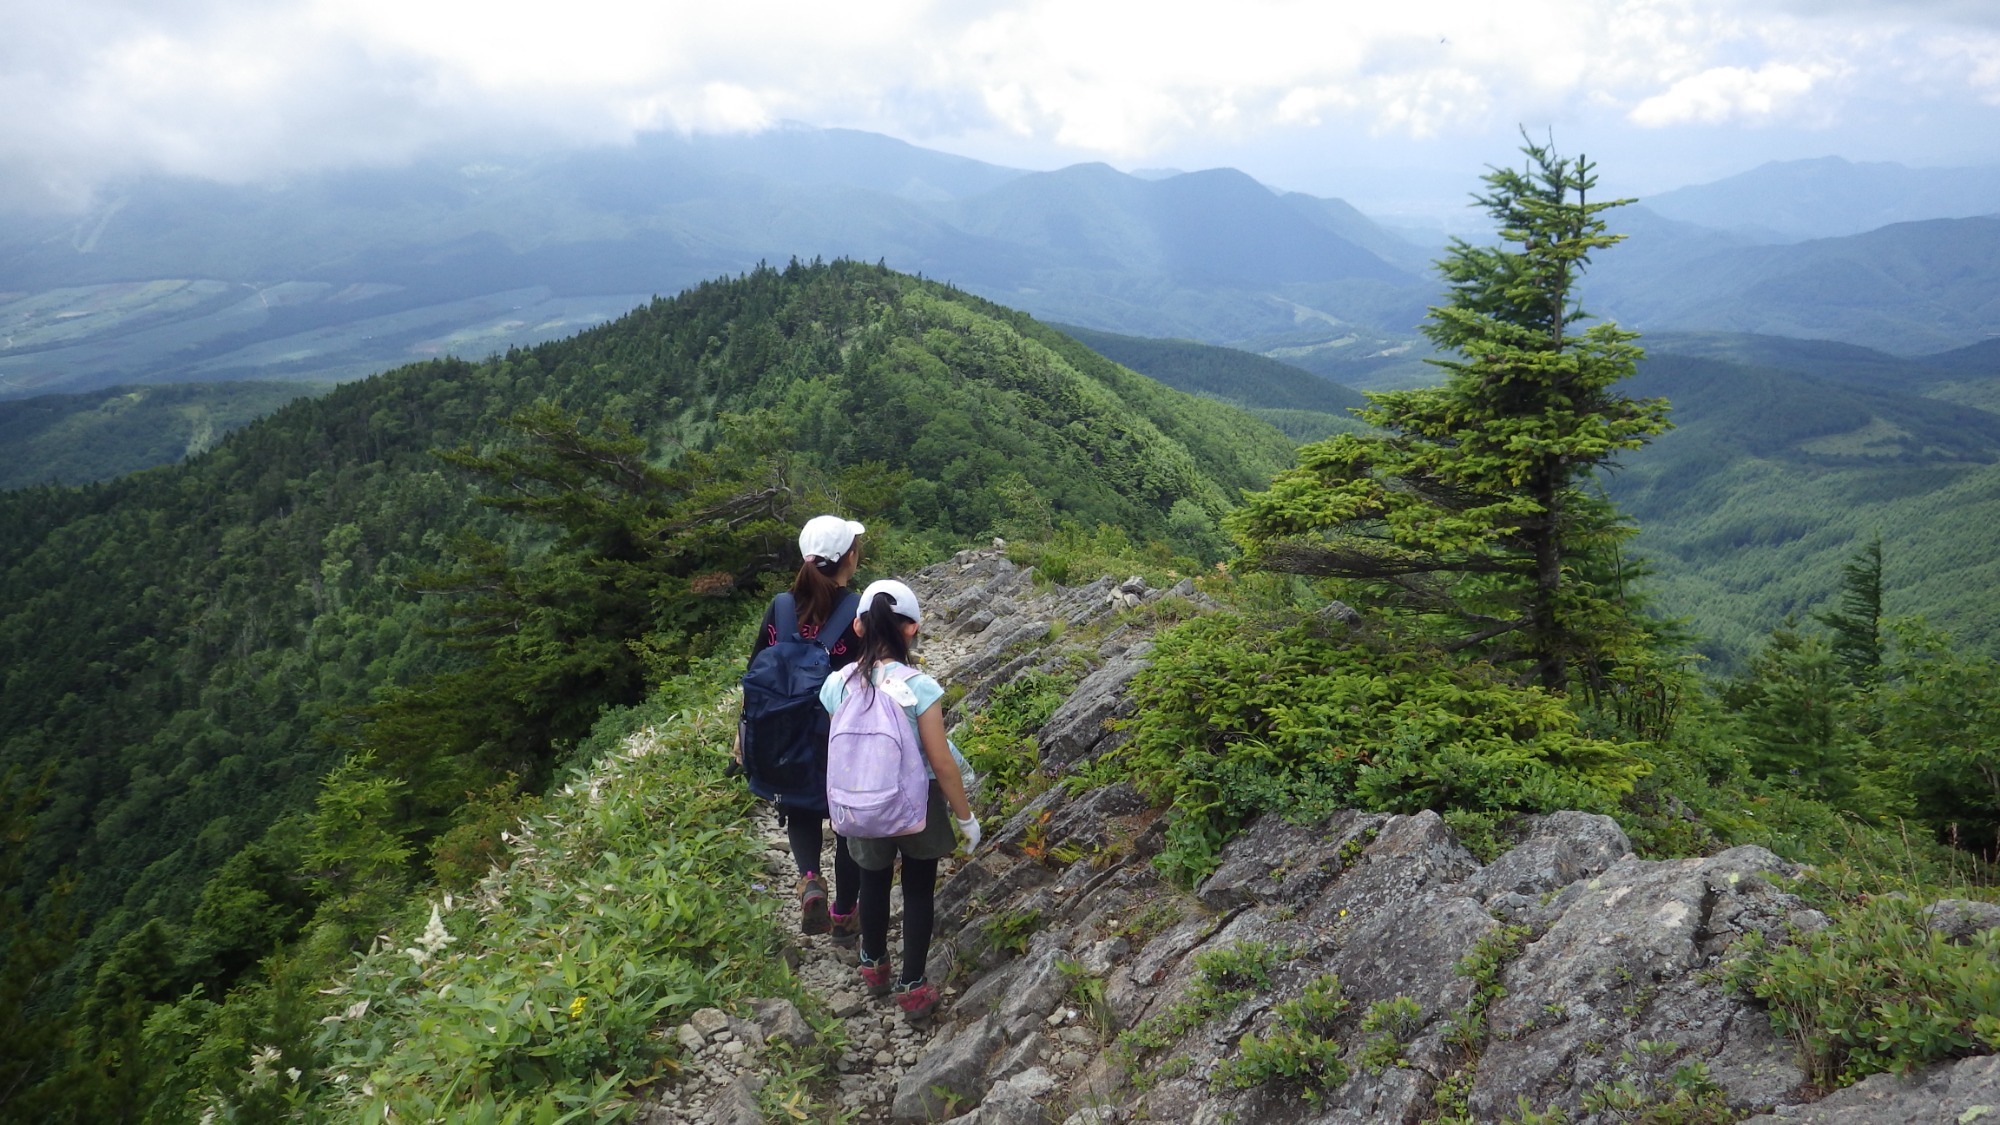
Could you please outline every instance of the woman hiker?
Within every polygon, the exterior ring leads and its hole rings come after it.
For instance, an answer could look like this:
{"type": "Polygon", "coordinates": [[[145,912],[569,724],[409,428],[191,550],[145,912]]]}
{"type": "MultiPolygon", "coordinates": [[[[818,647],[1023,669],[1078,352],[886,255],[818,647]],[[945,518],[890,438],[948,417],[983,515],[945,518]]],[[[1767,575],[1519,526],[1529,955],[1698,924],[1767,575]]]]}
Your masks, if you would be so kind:
{"type": "MultiPolygon", "coordinates": [[[[783,643],[789,648],[774,658],[817,660],[823,650],[826,669],[836,670],[853,664],[860,651],[851,629],[860,601],[847,587],[860,561],[858,537],[866,531],[860,522],[823,514],[806,522],[797,539],[803,559],[790,591],[777,596],[766,612],[751,651],[751,672],[746,678],[746,717],[737,730],[736,755],[749,777],[752,791],[776,802],[799,873],[797,886],[803,934],[829,933],[838,944],[852,943],[860,929],[854,908],[860,880],[846,841],[835,835],[832,904],[822,875],[825,771],[827,723],[809,695],[765,720],[750,716],[751,679],[759,674],[758,655],[783,643]],[[754,744],[749,760],[744,758],[746,728],[754,744]]],[[[780,669],[778,679],[798,680],[780,669]]]]}

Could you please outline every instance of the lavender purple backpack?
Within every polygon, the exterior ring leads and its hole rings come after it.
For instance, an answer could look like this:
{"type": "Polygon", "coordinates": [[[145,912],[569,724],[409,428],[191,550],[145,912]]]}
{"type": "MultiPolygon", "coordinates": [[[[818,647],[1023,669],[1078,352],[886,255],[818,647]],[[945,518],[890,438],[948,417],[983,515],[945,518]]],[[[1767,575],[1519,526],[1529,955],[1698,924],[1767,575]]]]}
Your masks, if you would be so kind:
{"type": "Polygon", "coordinates": [[[913,704],[915,699],[903,682],[912,672],[901,664],[884,669],[881,683],[872,688],[854,675],[859,665],[851,665],[837,674],[847,677],[847,692],[831,717],[827,764],[827,805],[833,830],[842,836],[869,839],[903,836],[921,831],[926,827],[929,781],[917,733],[901,699],[913,704]]]}

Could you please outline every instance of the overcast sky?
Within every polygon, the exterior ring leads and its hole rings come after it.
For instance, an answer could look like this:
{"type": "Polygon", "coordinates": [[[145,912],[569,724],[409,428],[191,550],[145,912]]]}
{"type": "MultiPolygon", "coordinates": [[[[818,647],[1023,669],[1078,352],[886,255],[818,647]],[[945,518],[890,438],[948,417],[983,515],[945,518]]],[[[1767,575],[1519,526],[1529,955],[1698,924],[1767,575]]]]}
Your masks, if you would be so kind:
{"type": "Polygon", "coordinates": [[[1276,186],[1345,197],[1378,213],[1421,215],[1462,197],[1485,163],[1509,158],[1519,123],[1600,159],[1610,188],[1641,193],[1727,176],[1767,160],[1826,155],[1927,165],[2000,163],[2000,0],[1208,0],[989,0],[985,2],[724,0],[693,4],[649,0],[0,0],[0,200],[79,202],[110,177],[160,171],[240,181],[357,164],[391,164],[428,151],[618,144],[645,130],[748,130],[785,120],[875,130],[931,147],[1037,170],[1102,159],[1123,168],[1237,166],[1276,186]]]}

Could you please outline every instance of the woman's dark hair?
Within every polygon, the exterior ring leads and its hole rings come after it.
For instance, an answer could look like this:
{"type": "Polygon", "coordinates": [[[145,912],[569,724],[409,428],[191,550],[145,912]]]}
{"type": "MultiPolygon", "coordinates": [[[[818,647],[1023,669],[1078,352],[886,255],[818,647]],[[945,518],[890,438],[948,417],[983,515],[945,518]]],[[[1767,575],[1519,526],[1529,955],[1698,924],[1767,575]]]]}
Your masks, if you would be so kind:
{"type": "MultiPolygon", "coordinates": [[[[816,626],[826,620],[837,603],[841,589],[836,579],[842,566],[849,556],[856,556],[860,548],[858,540],[841,559],[831,561],[808,558],[801,565],[791,590],[797,615],[801,625],[816,626]]],[[[834,639],[828,638],[827,643],[832,644],[834,639]]]]}
{"type": "Polygon", "coordinates": [[[863,608],[860,619],[864,622],[865,631],[860,640],[859,654],[854,675],[861,683],[872,684],[872,671],[879,664],[890,661],[907,662],[910,654],[909,640],[901,628],[911,620],[894,611],[894,596],[887,592],[879,592],[871,602],[863,608]]]}

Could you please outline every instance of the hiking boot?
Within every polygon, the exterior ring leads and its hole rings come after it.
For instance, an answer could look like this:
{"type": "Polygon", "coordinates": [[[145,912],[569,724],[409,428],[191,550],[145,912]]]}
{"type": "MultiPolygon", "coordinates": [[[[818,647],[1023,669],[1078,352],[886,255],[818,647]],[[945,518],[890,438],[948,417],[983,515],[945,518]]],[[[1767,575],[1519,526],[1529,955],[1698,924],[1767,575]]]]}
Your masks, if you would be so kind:
{"type": "Polygon", "coordinates": [[[801,932],[807,935],[823,934],[829,931],[830,925],[825,884],[816,873],[808,873],[800,878],[798,889],[801,908],[801,932]]]}
{"type": "Polygon", "coordinates": [[[893,970],[886,961],[869,962],[864,960],[860,963],[858,972],[864,988],[868,995],[877,997],[886,995],[892,990],[893,970]]]}
{"type": "Polygon", "coordinates": [[[929,1020],[938,1005],[940,997],[936,988],[925,980],[912,984],[901,985],[896,995],[896,1001],[903,1011],[906,1021],[912,1024],[921,1024],[929,1020]]]}
{"type": "Polygon", "coordinates": [[[829,937],[834,944],[842,946],[852,946],[859,937],[859,927],[858,910],[852,910],[844,914],[836,910],[829,909],[829,937]]]}

